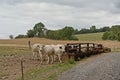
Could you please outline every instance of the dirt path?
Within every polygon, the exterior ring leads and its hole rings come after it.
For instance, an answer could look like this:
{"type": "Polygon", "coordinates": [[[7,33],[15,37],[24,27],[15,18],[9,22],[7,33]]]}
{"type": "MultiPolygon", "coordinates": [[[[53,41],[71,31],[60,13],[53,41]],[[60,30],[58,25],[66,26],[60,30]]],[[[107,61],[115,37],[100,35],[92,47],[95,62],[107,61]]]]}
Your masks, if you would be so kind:
{"type": "Polygon", "coordinates": [[[88,60],[82,61],[80,61],[80,62],[77,66],[66,72],[65,72],[58,77],[58,80],[120,80],[120,52],[115,52],[113,53],[108,53],[102,54],[96,57],[92,57],[87,59],[88,60]]]}

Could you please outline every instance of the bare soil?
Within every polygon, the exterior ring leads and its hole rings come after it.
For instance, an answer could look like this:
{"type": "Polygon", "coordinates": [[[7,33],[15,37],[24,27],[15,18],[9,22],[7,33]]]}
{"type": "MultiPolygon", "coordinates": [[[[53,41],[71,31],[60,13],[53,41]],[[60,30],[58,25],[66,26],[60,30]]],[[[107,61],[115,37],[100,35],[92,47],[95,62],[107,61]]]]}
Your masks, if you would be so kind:
{"type": "Polygon", "coordinates": [[[40,61],[34,60],[33,61],[31,55],[23,55],[25,56],[21,55],[22,56],[18,55],[20,56],[14,55],[10,55],[8,56],[0,56],[0,80],[15,80],[17,78],[21,77],[21,60],[23,60],[24,69],[24,73],[31,69],[33,69],[41,66],[39,62],[40,61]]]}

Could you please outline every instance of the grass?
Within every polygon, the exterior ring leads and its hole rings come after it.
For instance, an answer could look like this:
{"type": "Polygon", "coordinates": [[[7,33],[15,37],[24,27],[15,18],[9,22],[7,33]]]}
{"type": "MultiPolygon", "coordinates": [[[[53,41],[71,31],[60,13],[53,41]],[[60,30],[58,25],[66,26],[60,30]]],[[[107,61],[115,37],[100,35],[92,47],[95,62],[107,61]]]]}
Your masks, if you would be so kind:
{"type": "Polygon", "coordinates": [[[120,52],[120,47],[115,48],[115,47],[111,50],[114,52],[120,52]]]}
{"type": "MultiPolygon", "coordinates": [[[[58,63],[51,65],[42,66],[36,69],[31,70],[26,73],[25,74],[25,80],[56,80],[58,75],[59,75],[63,72],[73,67],[75,64],[68,63],[70,62],[68,61],[67,61],[63,63],[58,63]]],[[[21,78],[17,79],[17,80],[21,80],[19,79],[21,78]]]]}
{"type": "Polygon", "coordinates": [[[99,33],[92,33],[86,34],[82,34],[74,35],[81,41],[101,41],[102,39],[103,32],[99,33]]]}

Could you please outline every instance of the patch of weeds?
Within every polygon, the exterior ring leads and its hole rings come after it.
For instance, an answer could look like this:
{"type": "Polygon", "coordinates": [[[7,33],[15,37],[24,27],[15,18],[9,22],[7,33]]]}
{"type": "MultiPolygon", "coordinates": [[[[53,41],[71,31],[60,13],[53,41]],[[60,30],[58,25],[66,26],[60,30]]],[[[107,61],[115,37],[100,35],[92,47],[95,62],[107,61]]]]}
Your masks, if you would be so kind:
{"type": "Polygon", "coordinates": [[[113,48],[112,51],[115,52],[120,52],[120,48],[113,48]]]}
{"type": "Polygon", "coordinates": [[[72,58],[71,58],[67,61],[71,64],[75,64],[75,60],[72,58]]]}

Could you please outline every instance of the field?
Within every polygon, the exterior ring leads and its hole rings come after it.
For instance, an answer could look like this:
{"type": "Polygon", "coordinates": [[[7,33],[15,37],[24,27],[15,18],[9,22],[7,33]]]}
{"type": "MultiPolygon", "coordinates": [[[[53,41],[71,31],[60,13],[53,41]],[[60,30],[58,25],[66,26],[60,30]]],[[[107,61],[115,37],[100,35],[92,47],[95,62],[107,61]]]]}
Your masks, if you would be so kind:
{"type": "Polygon", "coordinates": [[[21,80],[21,60],[23,60],[24,70],[24,72],[25,80],[47,80],[56,78],[56,76],[60,74],[62,72],[72,67],[73,65],[74,64],[69,64],[69,62],[67,62],[67,61],[61,64],[56,62],[55,64],[46,65],[44,62],[43,65],[40,65],[40,61],[38,60],[33,60],[32,53],[28,48],[29,47],[22,47],[18,45],[19,46],[15,45],[17,46],[0,46],[0,80],[21,80]]]}
{"type": "Polygon", "coordinates": [[[95,33],[83,34],[76,35],[77,38],[81,41],[98,41],[102,40],[102,38],[103,32],[99,33],[95,33]]]}
{"type": "MultiPolygon", "coordinates": [[[[36,38],[20,39],[1,39],[0,42],[0,80],[21,80],[21,73],[20,60],[24,60],[24,70],[25,80],[55,80],[57,75],[60,75],[60,73],[74,66],[76,64],[69,64],[69,61],[67,61],[61,64],[56,62],[55,64],[51,65],[40,65],[39,61],[35,60],[33,60],[32,55],[32,53],[30,49],[29,51],[28,45],[28,41],[31,41],[31,44],[37,43],[48,44],[61,44],[81,42],[82,43],[88,42],[95,43],[100,43],[104,45],[106,47],[108,47],[112,49],[112,51],[120,51],[120,42],[116,41],[103,41],[100,39],[99,39],[100,37],[93,40],[92,39],[86,40],[89,38],[87,37],[82,40],[79,37],[79,41],[72,41],[62,40],[64,41],[58,40],[52,40],[41,38],[36,38]]],[[[76,36],[80,36],[82,35],[78,35],[76,36]]],[[[91,36],[89,35],[88,35],[89,37],[91,36]]],[[[101,32],[100,34],[102,34],[101,32]]],[[[87,35],[86,33],[85,35],[87,35]]]]}

